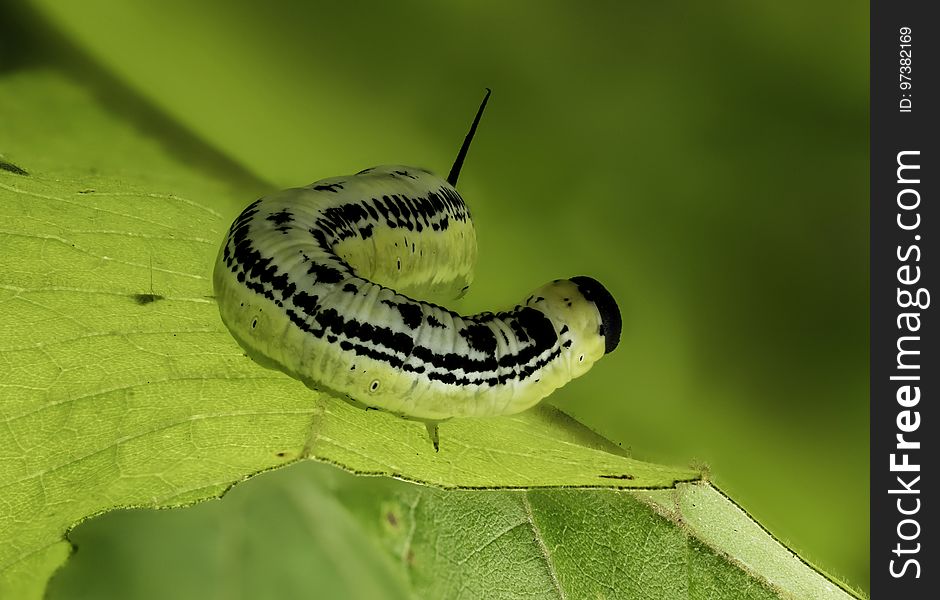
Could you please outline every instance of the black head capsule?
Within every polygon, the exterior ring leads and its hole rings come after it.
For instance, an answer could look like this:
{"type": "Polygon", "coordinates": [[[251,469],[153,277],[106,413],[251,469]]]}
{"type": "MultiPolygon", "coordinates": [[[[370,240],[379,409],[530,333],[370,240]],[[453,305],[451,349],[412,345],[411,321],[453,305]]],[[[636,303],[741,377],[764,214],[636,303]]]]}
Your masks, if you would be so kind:
{"type": "Polygon", "coordinates": [[[486,105],[491,93],[491,89],[486,88],[486,93],[484,97],[468,132],[459,151],[451,170],[446,180],[451,186],[456,187],[459,174],[478,125],[482,117],[486,105]]]}
{"type": "Polygon", "coordinates": [[[586,299],[594,303],[600,315],[602,332],[605,340],[605,353],[610,353],[619,345],[622,327],[622,320],[619,308],[611,293],[596,279],[586,276],[571,277],[571,281],[577,285],[579,290],[586,299]]]}

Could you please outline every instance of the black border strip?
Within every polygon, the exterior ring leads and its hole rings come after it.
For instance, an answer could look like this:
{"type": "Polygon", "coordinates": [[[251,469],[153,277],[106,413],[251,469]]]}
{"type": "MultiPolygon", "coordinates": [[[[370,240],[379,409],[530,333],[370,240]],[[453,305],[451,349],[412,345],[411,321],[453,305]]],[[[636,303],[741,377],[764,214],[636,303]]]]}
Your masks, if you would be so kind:
{"type": "Polygon", "coordinates": [[[936,458],[936,404],[940,361],[934,349],[938,334],[936,310],[927,300],[928,292],[940,293],[937,256],[938,159],[936,111],[940,110],[937,88],[939,24],[927,0],[909,1],[875,0],[871,3],[870,154],[871,199],[870,360],[871,474],[871,589],[873,598],[936,598],[937,583],[935,536],[936,495],[928,492],[938,484],[931,465],[936,458]],[[903,306],[919,297],[923,307],[903,306]],[[908,447],[899,447],[899,434],[908,447]],[[916,402],[915,386],[921,394],[916,402]]]}

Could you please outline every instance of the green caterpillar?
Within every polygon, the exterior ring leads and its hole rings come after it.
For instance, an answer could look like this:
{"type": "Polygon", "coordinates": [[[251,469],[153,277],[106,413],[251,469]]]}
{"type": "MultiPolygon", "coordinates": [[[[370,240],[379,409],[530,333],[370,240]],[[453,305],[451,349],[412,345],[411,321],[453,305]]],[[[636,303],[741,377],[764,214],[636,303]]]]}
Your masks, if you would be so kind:
{"type": "Polygon", "coordinates": [[[463,316],[437,305],[410,297],[460,297],[470,285],[477,249],[469,211],[454,186],[490,93],[488,89],[446,182],[420,167],[379,166],[351,175],[320,180],[305,187],[282,191],[252,202],[231,225],[215,263],[213,281],[223,323],[252,358],[266,366],[278,369],[316,389],[326,390],[364,406],[425,422],[437,449],[437,423],[448,418],[513,414],[532,407],[559,387],[586,372],[603,355],[618,346],[621,328],[620,312],[611,294],[596,280],[584,276],[552,281],[531,293],[524,302],[505,311],[463,316]]]}

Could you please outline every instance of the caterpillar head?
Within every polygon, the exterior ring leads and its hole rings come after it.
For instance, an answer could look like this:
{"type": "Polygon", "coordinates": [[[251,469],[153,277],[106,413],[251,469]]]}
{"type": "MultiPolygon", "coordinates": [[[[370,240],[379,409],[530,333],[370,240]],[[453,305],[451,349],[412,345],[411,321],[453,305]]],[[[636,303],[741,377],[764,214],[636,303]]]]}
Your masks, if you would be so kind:
{"type": "Polygon", "coordinates": [[[622,324],[618,305],[608,290],[597,280],[585,275],[572,278],[554,281],[535,291],[534,298],[537,308],[546,314],[553,322],[559,335],[563,353],[569,366],[572,378],[582,375],[602,356],[614,350],[619,342],[622,324]]]}

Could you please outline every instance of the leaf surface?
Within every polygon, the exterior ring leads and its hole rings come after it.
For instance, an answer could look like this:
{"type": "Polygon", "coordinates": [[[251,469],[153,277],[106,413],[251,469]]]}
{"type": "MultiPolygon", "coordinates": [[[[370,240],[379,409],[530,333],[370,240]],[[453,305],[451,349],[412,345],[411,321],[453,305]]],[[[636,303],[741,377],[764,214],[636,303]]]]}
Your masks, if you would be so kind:
{"type": "Polygon", "coordinates": [[[373,599],[505,598],[836,599],[851,597],[769,536],[739,508],[707,483],[689,483],[670,490],[551,489],[484,491],[447,491],[381,478],[358,477],[328,466],[305,461],[238,486],[222,500],[183,511],[119,511],[80,525],[71,535],[83,550],[53,579],[48,600],[129,596],[139,599],[229,597],[235,588],[254,598],[304,597],[303,590],[316,589],[325,597],[367,597],[373,599]],[[167,565],[175,574],[173,580],[152,575],[153,565],[167,565]]]}
{"type": "Polygon", "coordinates": [[[310,390],[287,376],[262,368],[246,358],[220,321],[208,277],[222,234],[240,207],[228,185],[186,167],[153,140],[101,108],[84,89],[50,72],[26,72],[0,78],[0,151],[5,162],[19,169],[0,169],[0,304],[6,324],[0,333],[0,594],[37,597],[49,575],[70,552],[63,534],[82,519],[122,506],[162,507],[184,505],[220,495],[234,483],[253,474],[309,457],[362,473],[383,474],[449,488],[612,487],[660,488],[701,477],[697,471],[636,462],[548,405],[514,417],[452,421],[441,426],[441,452],[434,453],[423,426],[374,411],[367,412],[310,390]]]}

